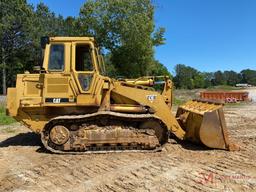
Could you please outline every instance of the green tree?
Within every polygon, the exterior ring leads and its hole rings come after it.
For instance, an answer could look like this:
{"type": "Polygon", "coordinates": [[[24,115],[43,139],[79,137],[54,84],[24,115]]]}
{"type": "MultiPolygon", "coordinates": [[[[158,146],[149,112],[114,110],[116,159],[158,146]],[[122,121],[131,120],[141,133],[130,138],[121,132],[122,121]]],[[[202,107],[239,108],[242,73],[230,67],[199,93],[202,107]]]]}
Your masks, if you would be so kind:
{"type": "Polygon", "coordinates": [[[199,85],[201,82],[202,77],[201,77],[199,72],[195,69],[191,67],[187,66],[183,64],[177,64],[175,67],[175,72],[176,74],[173,80],[174,80],[175,85],[177,88],[190,89],[201,87],[199,85]]]}
{"type": "Polygon", "coordinates": [[[81,32],[81,28],[82,28],[79,23],[77,18],[70,16],[63,20],[63,22],[62,35],[65,36],[80,36],[81,32]]]}
{"type": "Polygon", "coordinates": [[[0,28],[1,48],[0,52],[1,56],[1,62],[0,66],[2,74],[2,93],[6,95],[6,87],[10,85],[14,82],[12,77],[15,76],[17,72],[24,68],[25,64],[24,63],[28,62],[29,58],[26,52],[31,49],[31,42],[29,38],[29,34],[32,28],[32,24],[33,12],[32,7],[27,4],[25,0],[1,0],[0,6],[1,14],[0,28]]]}
{"type": "Polygon", "coordinates": [[[149,0],[88,0],[82,7],[80,11],[79,22],[82,27],[82,34],[96,37],[98,44],[111,52],[111,56],[110,60],[118,74],[128,77],[135,77],[143,75],[148,75],[154,64],[153,53],[154,55],[153,47],[164,43],[164,37],[163,39],[164,30],[163,28],[155,29],[153,17],[154,17],[154,7],[149,0]]]}
{"type": "Polygon", "coordinates": [[[118,77],[118,74],[116,69],[114,65],[112,64],[111,59],[112,55],[111,57],[111,53],[108,53],[104,55],[104,59],[106,70],[106,75],[110,77],[118,77]]]}
{"type": "Polygon", "coordinates": [[[216,71],[214,74],[214,80],[213,81],[214,85],[225,85],[226,83],[226,81],[222,72],[220,71],[216,71]]]}
{"type": "Polygon", "coordinates": [[[150,67],[149,75],[156,76],[163,76],[163,75],[167,76],[172,77],[172,76],[166,67],[161,63],[157,60],[154,60],[151,69],[150,67]]]}
{"type": "Polygon", "coordinates": [[[204,88],[207,88],[212,86],[213,85],[214,77],[214,73],[210,72],[203,72],[202,74],[204,77],[204,88]]]}
{"type": "Polygon", "coordinates": [[[230,70],[232,71],[224,71],[223,75],[223,79],[224,78],[227,85],[234,86],[241,81],[239,74],[234,71],[230,70]]]}
{"type": "Polygon", "coordinates": [[[240,72],[242,76],[242,81],[243,83],[247,83],[252,85],[256,85],[256,70],[246,69],[244,70],[243,70],[240,72]]]}
{"type": "Polygon", "coordinates": [[[41,3],[39,3],[36,7],[34,14],[33,21],[33,25],[34,25],[33,29],[30,33],[31,38],[33,43],[33,47],[34,47],[32,55],[33,55],[34,65],[40,65],[41,59],[41,55],[40,38],[43,36],[51,36],[64,35],[65,32],[64,27],[64,20],[62,16],[55,17],[57,16],[52,12],[50,10],[45,4],[41,3]]]}
{"type": "Polygon", "coordinates": [[[194,88],[204,88],[205,86],[205,77],[203,73],[199,72],[197,72],[194,76],[193,80],[194,78],[194,88]]]}

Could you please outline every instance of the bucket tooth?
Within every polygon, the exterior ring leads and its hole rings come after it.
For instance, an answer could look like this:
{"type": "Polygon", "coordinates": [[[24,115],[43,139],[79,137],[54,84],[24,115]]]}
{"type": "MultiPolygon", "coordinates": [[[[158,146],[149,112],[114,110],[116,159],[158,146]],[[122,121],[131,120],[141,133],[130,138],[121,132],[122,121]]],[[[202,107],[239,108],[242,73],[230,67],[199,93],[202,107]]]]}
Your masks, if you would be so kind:
{"type": "Polygon", "coordinates": [[[186,132],[185,139],[198,143],[204,144],[206,146],[210,148],[224,149],[233,151],[234,150],[238,150],[239,148],[237,145],[233,144],[229,141],[228,133],[225,120],[223,109],[223,104],[210,101],[202,100],[193,100],[186,103],[180,106],[177,111],[176,117],[181,126],[186,132]]]}

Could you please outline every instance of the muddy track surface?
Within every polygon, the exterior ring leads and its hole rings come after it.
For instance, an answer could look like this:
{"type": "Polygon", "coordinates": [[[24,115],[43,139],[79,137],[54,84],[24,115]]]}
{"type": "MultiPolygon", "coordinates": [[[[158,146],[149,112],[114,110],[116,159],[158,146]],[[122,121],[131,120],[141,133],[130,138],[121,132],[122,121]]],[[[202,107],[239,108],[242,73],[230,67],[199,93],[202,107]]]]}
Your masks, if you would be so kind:
{"type": "Polygon", "coordinates": [[[229,132],[233,140],[241,146],[241,150],[236,152],[229,152],[221,150],[211,150],[188,143],[182,143],[171,139],[162,152],[152,153],[121,153],[78,155],[61,155],[51,154],[45,151],[41,145],[38,136],[27,131],[27,129],[16,124],[6,127],[0,127],[0,191],[113,191],[203,191],[256,191],[256,104],[244,105],[225,106],[226,119],[229,128],[229,132]]]}

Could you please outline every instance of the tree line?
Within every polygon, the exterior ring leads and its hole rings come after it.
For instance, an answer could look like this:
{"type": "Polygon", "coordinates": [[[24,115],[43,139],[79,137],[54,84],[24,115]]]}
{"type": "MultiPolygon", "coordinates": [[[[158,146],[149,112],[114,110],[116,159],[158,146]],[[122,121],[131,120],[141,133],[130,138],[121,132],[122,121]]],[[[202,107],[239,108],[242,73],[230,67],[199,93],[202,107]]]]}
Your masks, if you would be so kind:
{"type": "Polygon", "coordinates": [[[237,84],[248,84],[256,86],[256,70],[246,69],[239,72],[231,71],[233,70],[227,71],[205,72],[201,72],[189,66],[187,66],[183,64],[177,64],[175,67],[175,75],[173,78],[174,83],[177,88],[189,89],[200,88],[207,88],[212,86],[223,85],[235,86],[237,84]]]}
{"type": "Polygon", "coordinates": [[[101,52],[105,54],[107,71],[109,76],[122,76],[130,78],[145,75],[162,74],[169,75],[167,68],[159,62],[154,59],[154,47],[164,44],[164,27],[156,28],[154,21],[154,15],[155,7],[150,0],[88,0],[81,6],[79,16],[66,18],[51,11],[45,4],[41,3],[35,6],[28,4],[26,0],[1,0],[0,5],[1,15],[0,30],[1,46],[0,55],[1,53],[0,73],[1,77],[0,84],[1,92],[5,94],[6,87],[15,86],[15,78],[17,73],[22,73],[26,70],[31,71],[34,65],[39,65],[41,61],[40,36],[92,36],[96,38],[97,44],[103,48],[101,52]]]}
{"type": "MultiPolygon", "coordinates": [[[[166,30],[162,27],[156,28],[154,20],[155,5],[149,0],[87,0],[80,8],[79,16],[75,17],[70,16],[65,18],[52,12],[45,4],[40,3],[35,6],[28,4],[26,0],[1,0],[0,3],[1,16],[0,27],[1,48],[0,53],[1,57],[0,70],[0,93],[5,94],[7,87],[15,86],[16,74],[21,73],[27,70],[32,72],[33,66],[40,65],[41,61],[40,37],[45,36],[94,36],[98,45],[102,47],[101,52],[105,57],[106,68],[109,76],[114,77],[121,76],[129,78],[134,78],[146,75],[171,75],[165,66],[154,58],[154,48],[165,43],[164,34],[166,30]]],[[[174,80],[178,88],[195,88],[224,83],[231,84],[240,80],[230,80],[233,78],[233,73],[229,74],[232,78],[226,78],[227,74],[222,72],[214,73],[214,79],[211,73],[202,73],[192,68],[181,65],[177,65],[175,69],[176,73],[174,80]]],[[[255,80],[251,80],[251,75],[255,77],[255,73],[250,71],[245,72],[246,75],[241,74],[240,81],[245,82],[251,82],[253,85],[255,80]]]]}

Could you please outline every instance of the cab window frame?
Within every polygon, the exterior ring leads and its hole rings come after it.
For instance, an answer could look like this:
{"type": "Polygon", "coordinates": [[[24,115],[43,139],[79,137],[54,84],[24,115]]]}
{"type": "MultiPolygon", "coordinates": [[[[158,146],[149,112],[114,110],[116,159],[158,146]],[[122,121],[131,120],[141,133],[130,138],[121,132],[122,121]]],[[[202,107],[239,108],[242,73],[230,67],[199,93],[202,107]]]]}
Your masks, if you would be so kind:
{"type": "Polygon", "coordinates": [[[57,43],[52,43],[49,48],[49,51],[48,64],[47,68],[48,72],[59,72],[57,73],[61,72],[64,72],[66,68],[65,54],[66,50],[65,51],[66,47],[64,43],[60,43],[56,42],[57,43]],[[63,46],[63,57],[62,55],[63,59],[63,69],[52,69],[50,68],[51,56],[52,52],[51,51],[53,46],[57,46],[55,45],[61,46],[59,45],[63,46]]]}
{"type": "Polygon", "coordinates": [[[96,69],[95,70],[95,65],[94,61],[95,62],[93,58],[94,57],[92,47],[90,43],[82,43],[78,42],[80,43],[76,43],[74,47],[75,49],[75,59],[74,63],[75,61],[73,68],[74,71],[75,69],[75,72],[80,73],[93,73],[96,69]],[[77,70],[77,62],[76,64],[77,58],[77,47],[79,47],[80,46],[88,46],[89,48],[90,59],[91,61],[92,70],[87,70],[81,71],[83,70],[77,70]]]}

